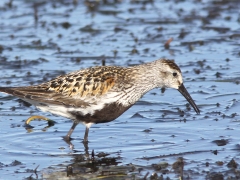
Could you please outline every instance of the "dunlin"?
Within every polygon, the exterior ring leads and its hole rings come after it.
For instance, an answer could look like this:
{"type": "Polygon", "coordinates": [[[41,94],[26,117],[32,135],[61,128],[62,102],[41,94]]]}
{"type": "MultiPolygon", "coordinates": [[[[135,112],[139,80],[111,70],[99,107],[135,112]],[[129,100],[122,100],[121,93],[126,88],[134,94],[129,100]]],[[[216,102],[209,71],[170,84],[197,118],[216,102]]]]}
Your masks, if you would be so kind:
{"type": "Polygon", "coordinates": [[[92,124],[109,122],[114,120],[127,110],[147,92],[155,88],[160,88],[164,87],[177,89],[187,100],[199,115],[200,111],[183,84],[183,80],[180,68],[172,60],[160,59],[152,62],[130,67],[106,66],[93,67],[69,73],[55,78],[50,81],[37,85],[21,87],[0,87],[0,91],[16,96],[29,103],[34,105],[41,110],[65,117],[73,120],[73,124],[69,131],[65,137],[66,140],[70,140],[71,135],[75,128],[79,123],[83,123],[86,127],[84,138],[83,142],[88,142],[88,135],[89,129],[92,124]]]}

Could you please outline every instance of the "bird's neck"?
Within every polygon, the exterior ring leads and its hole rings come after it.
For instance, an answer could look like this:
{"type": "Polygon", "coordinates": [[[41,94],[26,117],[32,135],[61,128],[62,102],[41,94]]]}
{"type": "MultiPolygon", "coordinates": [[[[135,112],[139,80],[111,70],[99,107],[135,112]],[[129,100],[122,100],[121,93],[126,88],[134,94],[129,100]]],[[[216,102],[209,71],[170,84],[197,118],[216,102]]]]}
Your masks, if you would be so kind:
{"type": "Polygon", "coordinates": [[[137,66],[137,75],[138,77],[136,79],[137,83],[135,84],[138,84],[140,89],[142,89],[144,92],[145,93],[150,90],[158,87],[162,87],[163,85],[163,83],[161,83],[161,79],[159,69],[157,64],[155,63],[157,62],[153,62],[149,63],[137,66]]]}
{"type": "Polygon", "coordinates": [[[127,72],[125,76],[126,80],[127,80],[126,83],[122,84],[121,92],[119,96],[118,103],[123,105],[124,106],[130,106],[134,104],[137,101],[146,93],[152,89],[159,87],[158,81],[157,81],[159,77],[157,74],[157,66],[154,65],[154,63],[147,63],[149,64],[145,64],[131,67],[127,68],[127,72]]]}

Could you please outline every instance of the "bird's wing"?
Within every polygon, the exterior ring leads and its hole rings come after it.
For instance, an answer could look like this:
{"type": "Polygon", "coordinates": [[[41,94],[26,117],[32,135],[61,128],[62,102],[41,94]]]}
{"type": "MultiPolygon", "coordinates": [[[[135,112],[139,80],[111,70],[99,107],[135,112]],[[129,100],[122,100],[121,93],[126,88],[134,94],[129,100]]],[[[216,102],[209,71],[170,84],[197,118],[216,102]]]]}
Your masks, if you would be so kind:
{"type": "Polygon", "coordinates": [[[24,100],[29,100],[36,101],[41,103],[54,104],[66,104],[64,105],[79,107],[86,106],[90,103],[96,103],[93,101],[97,101],[98,98],[101,98],[111,90],[115,84],[117,80],[117,69],[116,72],[110,67],[94,67],[96,68],[91,68],[75,72],[60,76],[46,83],[41,84],[36,86],[16,87],[12,88],[8,88],[4,87],[0,88],[0,91],[16,96],[24,100]]]}
{"type": "Polygon", "coordinates": [[[69,97],[59,93],[55,93],[54,91],[48,91],[45,89],[37,88],[32,86],[29,86],[25,87],[2,87],[1,86],[0,91],[18,97],[23,100],[35,105],[39,104],[43,105],[45,104],[64,105],[68,106],[85,107],[89,105],[90,104],[83,100],[76,100],[75,98],[69,97]]]}

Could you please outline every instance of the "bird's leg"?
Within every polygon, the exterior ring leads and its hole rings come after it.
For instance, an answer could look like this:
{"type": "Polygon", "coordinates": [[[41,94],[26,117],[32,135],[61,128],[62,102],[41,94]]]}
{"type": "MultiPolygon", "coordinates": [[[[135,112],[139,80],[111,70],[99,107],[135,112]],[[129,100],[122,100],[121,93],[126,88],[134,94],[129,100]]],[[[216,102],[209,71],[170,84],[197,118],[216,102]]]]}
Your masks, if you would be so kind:
{"type": "Polygon", "coordinates": [[[85,132],[83,143],[88,143],[88,139],[89,127],[86,127],[85,132]]]}
{"type": "Polygon", "coordinates": [[[70,141],[71,139],[71,135],[73,132],[75,128],[75,127],[79,124],[74,121],[72,126],[65,137],[64,138],[66,141],[70,141]]]}
{"type": "Polygon", "coordinates": [[[89,152],[88,143],[88,137],[89,127],[86,127],[85,132],[83,143],[83,144],[85,148],[85,154],[87,157],[88,158],[89,158],[89,154],[88,150],[89,152]]]}

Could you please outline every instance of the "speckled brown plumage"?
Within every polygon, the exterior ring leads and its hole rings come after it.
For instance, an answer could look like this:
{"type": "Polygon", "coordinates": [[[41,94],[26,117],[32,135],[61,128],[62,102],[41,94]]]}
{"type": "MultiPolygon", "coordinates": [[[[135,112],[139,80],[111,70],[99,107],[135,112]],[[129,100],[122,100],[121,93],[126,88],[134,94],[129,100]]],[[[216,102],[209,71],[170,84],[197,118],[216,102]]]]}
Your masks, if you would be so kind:
{"type": "Polygon", "coordinates": [[[121,81],[125,81],[130,77],[125,75],[129,74],[128,73],[126,68],[118,67],[109,67],[105,66],[103,67],[94,67],[68,74],[67,76],[60,76],[57,78],[47,83],[46,83],[42,85],[47,87],[46,90],[50,91],[54,91],[57,93],[61,93],[67,96],[71,97],[76,96],[80,97],[91,96],[100,96],[107,93],[114,85],[118,79],[122,76],[121,81]]]}
{"type": "Polygon", "coordinates": [[[194,108],[198,114],[200,111],[183,85],[183,82],[180,68],[173,61],[165,59],[161,59],[151,62],[136,66],[130,67],[107,66],[93,67],[77,71],[57,77],[50,81],[38,85],[22,87],[0,87],[0,91],[16,96],[34,105],[43,111],[47,111],[57,115],[63,116],[72,119],[74,123],[66,137],[69,139],[74,129],[80,121],[81,122],[86,125],[84,140],[86,143],[88,140],[88,131],[90,126],[95,123],[102,123],[114,120],[130,107],[147,92],[152,89],[158,87],[169,87],[178,89],[194,108]]]}

